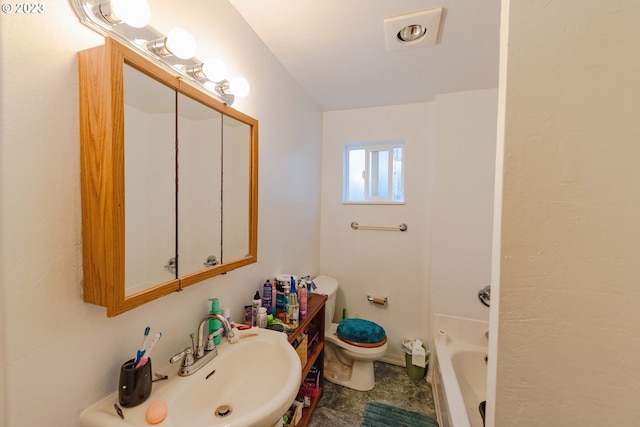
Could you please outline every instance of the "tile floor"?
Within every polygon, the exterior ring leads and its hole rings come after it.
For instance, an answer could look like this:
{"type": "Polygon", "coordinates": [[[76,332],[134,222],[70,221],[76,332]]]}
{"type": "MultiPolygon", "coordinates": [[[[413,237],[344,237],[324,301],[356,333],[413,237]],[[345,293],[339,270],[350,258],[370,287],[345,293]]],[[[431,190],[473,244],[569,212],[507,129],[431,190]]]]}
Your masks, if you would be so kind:
{"type": "Polygon", "coordinates": [[[367,401],[375,401],[399,407],[411,411],[422,413],[436,419],[436,416],[431,387],[425,380],[413,380],[408,377],[404,367],[397,366],[381,362],[375,362],[376,385],[373,390],[366,392],[353,390],[325,381],[323,395],[310,421],[309,427],[360,427],[367,401]]]}

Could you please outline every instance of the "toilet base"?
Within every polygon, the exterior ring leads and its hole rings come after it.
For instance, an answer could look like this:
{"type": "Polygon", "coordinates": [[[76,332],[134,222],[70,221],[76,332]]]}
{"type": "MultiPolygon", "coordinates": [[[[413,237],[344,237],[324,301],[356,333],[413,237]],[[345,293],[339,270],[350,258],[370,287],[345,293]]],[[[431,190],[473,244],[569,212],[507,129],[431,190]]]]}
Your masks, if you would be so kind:
{"type": "Polygon", "coordinates": [[[339,377],[333,378],[325,369],[324,379],[330,382],[349,388],[360,391],[369,391],[373,389],[375,385],[374,368],[372,361],[355,361],[352,367],[352,376],[347,380],[340,379],[339,377]]]}
{"type": "Polygon", "coordinates": [[[372,360],[347,360],[329,344],[325,349],[324,380],[349,388],[360,391],[368,391],[373,389],[375,385],[374,365],[372,360]]]}

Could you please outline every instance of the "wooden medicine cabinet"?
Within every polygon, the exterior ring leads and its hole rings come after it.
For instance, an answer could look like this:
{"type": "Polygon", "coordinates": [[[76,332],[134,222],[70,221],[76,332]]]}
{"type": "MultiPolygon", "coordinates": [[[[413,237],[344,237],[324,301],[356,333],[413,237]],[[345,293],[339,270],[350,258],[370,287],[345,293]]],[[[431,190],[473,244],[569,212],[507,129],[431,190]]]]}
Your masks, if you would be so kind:
{"type": "Polygon", "coordinates": [[[221,102],[117,41],[106,37],[104,45],[79,52],[80,132],[83,259],[83,297],[86,302],[106,307],[109,318],[172,292],[257,261],[258,121],[221,102]]]}

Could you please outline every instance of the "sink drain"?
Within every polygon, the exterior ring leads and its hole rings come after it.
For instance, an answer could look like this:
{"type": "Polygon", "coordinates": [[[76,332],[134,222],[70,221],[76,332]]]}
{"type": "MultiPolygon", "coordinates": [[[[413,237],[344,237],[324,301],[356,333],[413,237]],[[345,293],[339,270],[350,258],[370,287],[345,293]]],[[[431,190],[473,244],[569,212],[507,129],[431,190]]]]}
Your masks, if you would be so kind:
{"type": "Polygon", "coordinates": [[[231,414],[232,410],[232,407],[228,405],[220,405],[215,411],[216,418],[217,417],[223,418],[231,414]]]}

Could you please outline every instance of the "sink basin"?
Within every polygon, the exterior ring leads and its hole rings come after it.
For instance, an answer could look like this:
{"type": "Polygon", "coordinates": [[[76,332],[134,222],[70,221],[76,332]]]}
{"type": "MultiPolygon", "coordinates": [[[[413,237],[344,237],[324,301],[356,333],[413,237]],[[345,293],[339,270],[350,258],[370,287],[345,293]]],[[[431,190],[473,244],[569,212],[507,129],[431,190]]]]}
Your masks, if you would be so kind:
{"type": "Polygon", "coordinates": [[[168,409],[167,418],[157,426],[190,427],[245,427],[250,426],[263,427],[276,425],[296,397],[301,381],[301,366],[299,357],[288,341],[286,334],[260,328],[257,335],[244,337],[236,344],[230,344],[224,339],[218,347],[218,356],[189,377],[177,376],[177,366],[166,363],[158,368],[154,367],[155,372],[168,375],[170,379],[155,382],[150,396],[144,403],[132,408],[122,408],[124,420],[117,415],[114,404],[118,402],[117,392],[86,409],[80,416],[80,423],[84,427],[149,426],[145,418],[148,406],[159,400],[166,402],[168,409]],[[228,410],[227,415],[220,415],[228,410]]]}

